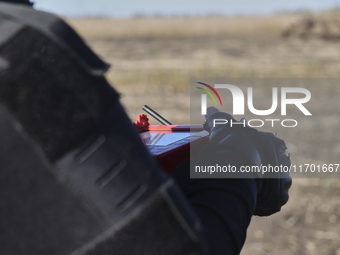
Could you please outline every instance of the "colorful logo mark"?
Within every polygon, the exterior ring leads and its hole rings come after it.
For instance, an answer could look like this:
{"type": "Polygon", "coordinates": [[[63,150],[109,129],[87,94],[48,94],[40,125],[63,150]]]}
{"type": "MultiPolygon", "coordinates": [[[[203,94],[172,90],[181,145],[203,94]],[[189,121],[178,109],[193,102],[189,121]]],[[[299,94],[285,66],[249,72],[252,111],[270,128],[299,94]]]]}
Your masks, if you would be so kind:
{"type": "MultiPolygon", "coordinates": [[[[222,102],[220,97],[216,90],[211,86],[207,84],[201,82],[197,82],[197,83],[205,86],[215,93],[215,94],[218,98],[220,102],[220,103],[222,107],[222,102]]],[[[206,89],[199,87],[197,87],[197,88],[202,90],[206,92],[213,100],[215,104],[216,105],[217,105],[216,101],[214,97],[211,92],[206,89]]]]}

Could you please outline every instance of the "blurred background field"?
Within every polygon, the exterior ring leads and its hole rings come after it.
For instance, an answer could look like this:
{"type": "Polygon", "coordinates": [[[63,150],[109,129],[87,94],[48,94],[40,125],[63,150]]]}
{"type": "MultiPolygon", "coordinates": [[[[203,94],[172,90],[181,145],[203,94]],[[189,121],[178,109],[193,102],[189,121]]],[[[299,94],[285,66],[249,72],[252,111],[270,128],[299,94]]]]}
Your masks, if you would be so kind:
{"type": "MultiPolygon", "coordinates": [[[[188,95],[190,78],[199,77],[205,78],[228,77],[271,77],[275,78],[282,77],[290,78],[294,77],[340,77],[340,39],[326,40],[313,33],[307,38],[302,38],[298,35],[287,38],[282,36],[283,32],[293,24],[299,24],[305,15],[299,14],[235,17],[182,17],[172,18],[166,17],[119,19],[105,19],[101,18],[83,19],[70,19],[69,21],[78,32],[83,35],[96,52],[113,66],[106,76],[122,94],[122,99],[132,119],[140,110],[142,104],[149,104],[176,123],[183,123],[188,122],[188,101],[182,98],[188,95]]],[[[332,15],[340,24],[340,16],[332,15]]],[[[324,14],[320,14],[321,17],[329,17],[324,14]]]]}
{"type": "MultiPolygon", "coordinates": [[[[340,78],[340,17],[338,9],[311,15],[296,13],[285,13],[263,16],[255,16],[147,17],[138,17],[126,19],[111,19],[97,18],[67,19],[70,23],[87,41],[90,46],[107,62],[111,63],[112,67],[106,77],[122,95],[121,99],[132,120],[141,112],[142,105],[147,104],[173,123],[188,123],[190,114],[189,84],[191,78],[214,78],[223,77],[246,78],[340,78]]],[[[336,179],[294,179],[290,194],[290,200],[281,213],[265,218],[254,217],[248,231],[248,237],[242,254],[271,254],[276,255],[301,254],[315,254],[340,255],[340,182],[336,179]]],[[[323,139],[339,139],[340,116],[335,108],[332,117],[333,125],[317,125],[313,140],[320,144],[319,148],[311,148],[306,145],[303,149],[312,153],[331,153],[333,158],[340,154],[340,144],[328,148],[323,139]]],[[[335,100],[340,96],[339,90],[335,89],[323,94],[323,103],[330,99],[335,100]]],[[[299,133],[291,132],[289,139],[299,141],[299,133]]]]}

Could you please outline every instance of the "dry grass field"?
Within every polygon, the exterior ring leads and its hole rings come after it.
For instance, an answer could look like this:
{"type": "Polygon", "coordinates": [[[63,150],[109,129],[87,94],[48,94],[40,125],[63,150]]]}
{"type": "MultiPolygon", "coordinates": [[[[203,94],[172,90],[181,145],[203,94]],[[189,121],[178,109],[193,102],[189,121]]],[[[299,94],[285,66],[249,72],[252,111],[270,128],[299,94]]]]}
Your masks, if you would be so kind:
{"type": "MultiPolygon", "coordinates": [[[[74,19],[69,21],[78,32],[85,37],[91,47],[112,66],[106,77],[122,94],[122,100],[132,120],[141,112],[142,105],[147,104],[174,123],[188,123],[190,102],[189,97],[189,79],[194,77],[205,78],[230,77],[251,78],[261,77],[284,78],[301,78],[305,77],[316,78],[340,78],[340,40],[325,40],[316,36],[305,39],[297,37],[282,38],[281,34],[284,30],[299,20],[302,16],[296,15],[279,15],[263,17],[203,17],[108,19],[74,19]]],[[[248,231],[248,237],[242,254],[264,255],[269,254],[278,255],[295,254],[299,255],[310,254],[340,255],[340,182],[335,179],[294,179],[290,194],[291,198],[281,213],[265,218],[254,217],[248,231]]],[[[301,141],[304,153],[312,158],[317,154],[328,156],[334,159],[340,154],[339,130],[340,120],[339,114],[335,108],[328,120],[332,120],[333,125],[319,125],[310,130],[310,136],[306,137],[321,145],[317,148],[312,148],[301,141]],[[334,146],[328,148],[324,141],[338,141],[334,146]]],[[[336,102],[340,94],[339,89],[323,93],[323,101],[336,102]]],[[[297,142],[304,135],[297,133],[282,138],[297,142]]]]}

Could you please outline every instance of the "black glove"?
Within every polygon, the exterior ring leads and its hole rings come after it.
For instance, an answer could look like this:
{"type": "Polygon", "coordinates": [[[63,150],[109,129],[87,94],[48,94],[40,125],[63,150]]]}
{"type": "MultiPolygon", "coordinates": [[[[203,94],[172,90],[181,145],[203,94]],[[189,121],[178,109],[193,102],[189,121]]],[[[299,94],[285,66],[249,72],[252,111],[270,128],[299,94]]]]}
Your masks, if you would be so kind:
{"type": "MultiPolygon", "coordinates": [[[[238,124],[230,126],[230,121],[236,122],[233,116],[226,113],[220,112],[215,108],[209,107],[207,118],[205,125],[205,129],[210,133],[210,139],[209,146],[214,147],[214,150],[222,150],[229,149],[239,151],[247,165],[264,166],[269,165],[273,167],[277,166],[288,167],[291,163],[289,157],[285,154],[286,146],[284,141],[278,138],[271,133],[259,131],[246,125],[245,118],[241,120],[245,125],[238,124]],[[229,122],[224,125],[214,125],[214,119],[223,119],[229,122]]],[[[281,210],[282,206],[287,203],[289,197],[288,192],[292,182],[289,172],[278,171],[280,172],[260,174],[262,173],[244,173],[248,176],[242,175],[248,178],[250,176],[255,179],[258,192],[257,197],[257,201],[254,215],[263,216],[268,216],[281,210]]]]}

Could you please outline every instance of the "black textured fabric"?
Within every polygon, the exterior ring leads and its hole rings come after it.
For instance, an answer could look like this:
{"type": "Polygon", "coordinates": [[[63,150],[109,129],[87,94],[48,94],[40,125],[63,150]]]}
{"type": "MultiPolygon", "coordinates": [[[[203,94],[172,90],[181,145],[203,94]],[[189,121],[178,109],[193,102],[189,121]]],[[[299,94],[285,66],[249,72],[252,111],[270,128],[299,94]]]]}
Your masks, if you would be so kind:
{"type": "Polygon", "coordinates": [[[118,95],[104,77],[105,67],[98,62],[78,56],[82,51],[71,51],[81,41],[73,40],[75,32],[47,13],[28,11],[26,7],[0,3],[0,12],[0,161],[3,168],[0,172],[0,254],[59,255],[70,255],[97,254],[104,255],[119,254],[139,255],[143,254],[174,255],[201,254],[199,239],[200,230],[197,218],[183,198],[176,185],[161,172],[143,144],[139,136],[118,100],[118,95]]]}
{"type": "Polygon", "coordinates": [[[33,6],[33,3],[28,0],[0,0],[0,2],[5,2],[19,4],[25,4],[31,6],[33,6]]]}
{"type": "MultiPolygon", "coordinates": [[[[246,232],[255,209],[257,193],[257,187],[254,179],[190,179],[190,162],[186,161],[174,170],[172,177],[177,181],[188,201],[202,222],[204,235],[209,249],[208,255],[239,255],[246,238],[246,232]]],[[[239,167],[245,163],[237,152],[227,152],[219,151],[219,161],[214,163],[225,165],[231,164],[239,167]]],[[[198,158],[192,160],[200,160],[198,158]]]]}
{"type": "Polygon", "coordinates": [[[0,73],[0,100],[20,121],[26,130],[42,147],[50,159],[54,160],[80,142],[96,126],[106,113],[107,109],[117,101],[118,95],[102,76],[92,76],[83,68],[62,48],[44,34],[29,27],[21,30],[7,42],[0,47],[0,57],[4,59],[9,63],[9,67],[0,73]]]}
{"type": "Polygon", "coordinates": [[[68,53],[74,60],[91,74],[96,75],[103,75],[108,69],[110,65],[101,60],[88,46],[85,42],[70,26],[57,16],[49,13],[34,10],[26,5],[0,3],[0,14],[6,18],[26,25],[46,35],[48,38],[56,43],[65,50],[69,52],[68,53]]]}
{"type": "MultiPolygon", "coordinates": [[[[137,200],[132,202],[129,209],[116,208],[106,215],[102,213],[106,209],[103,203],[96,206],[90,194],[95,186],[95,177],[89,185],[87,192],[83,193],[75,186],[76,182],[81,182],[81,176],[74,183],[57,168],[49,163],[44,156],[26,134],[19,123],[0,105],[0,135],[1,139],[0,148],[0,159],[2,163],[0,174],[0,254],[59,255],[93,255],[109,255],[113,254],[126,255],[177,255],[198,254],[200,246],[197,230],[192,230],[190,225],[184,221],[185,214],[195,223],[195,215],[186,213],[184,208],[173,203],[182,199],[173,194],[176,188],[170,181],[157,190],[152,190],[152,185],[160,184],[156,182],[143,184],[150,190],[137,200]],[[123,213],[124,217],[114,221],[110,219],[118,212],[123,213]]],[[[129,168],[124,171],[125,177],[119,177],[120,182],[125,184],[125,189],[131,188],[131,182],[125,179],[135,169],[129,168]]],[[[123,189],[117,189],[111,181],[111,194],[114,199],[121,193],[123,189]]],[[[94,164],[93,169],[99,176],[101,169],[100,164],[94,164]]],[[[139,170],[143,170],[143,157],[139,158],[135,155],[136,160],[140,160],[141,166],[139,170]]],[[[108,149],[97,156],[102,158],[108,149]]],[[[119,198],[106,203],[116,203],[119,198]]],[[[105,202],[104,198],[96,198],[105,202]]],[[[103,194],[108,191],[102,190],[103,194]]]]}
{"type": "Polygon", "coordinates": [[[157,195],[150,204],[145,205],[145,209],[135,218],[130,220],[125,228],[119,231],[114,235],[108,234],[100,244],[92,248],[87,248],[83,255],[90,255],[110,254],[129,255],[133,254],[144,255],[170,255],[181,254],[186,255],[188,247],[190,247],[191,240],[183,228],[174,215],[169,206],[160,195],[157,195]]]}
{"type": "Polygon", "coordinates": [[[81,245],[89,241],[102,231],[100,222],[84,205],[83,201],[72,192],[61,182],[55,177],[51,168],[27,137],[21,131],[21,127],[10,115],[7,111],[0,107],[0,135],[1,139],[0,148],[0,160],[1,164],[0,181],[0,254],[19,255],[23,254],[36,255],[48,254],[55,255],[68,254],[81,245]]]}

